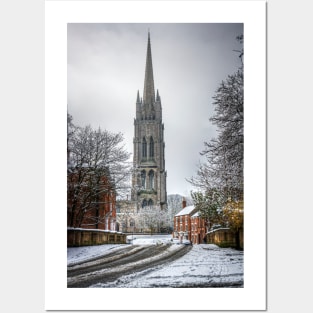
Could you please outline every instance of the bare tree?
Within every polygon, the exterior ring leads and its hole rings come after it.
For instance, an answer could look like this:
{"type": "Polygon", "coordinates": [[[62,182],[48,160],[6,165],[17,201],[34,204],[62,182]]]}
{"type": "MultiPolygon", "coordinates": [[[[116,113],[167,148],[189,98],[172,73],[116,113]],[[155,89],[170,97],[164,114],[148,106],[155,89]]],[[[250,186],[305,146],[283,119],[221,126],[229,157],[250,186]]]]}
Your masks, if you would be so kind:
{"type": "MultiPolygon", "coordinates": [[[[100,199],[104,199],[105,194],[118,195],[128,191],[126,190],[130,175],[129,154],[125,149],[123,145],[123,135],[120,133],[115,134],[106,130],[102,131],[101,129],[93,130],[90,126],[80,127],[73,124],[71,116],[68,115],[68,184],[68,212],[69,226],[74,227],[80,227],[84,218],[88,212],[96,206],[100,206],[100,199]]],[[[96,218],[94,222],[96,226],[100,221],[96,218]]],[[[107,197],[109,202],[112,197],[107,197]]]]}

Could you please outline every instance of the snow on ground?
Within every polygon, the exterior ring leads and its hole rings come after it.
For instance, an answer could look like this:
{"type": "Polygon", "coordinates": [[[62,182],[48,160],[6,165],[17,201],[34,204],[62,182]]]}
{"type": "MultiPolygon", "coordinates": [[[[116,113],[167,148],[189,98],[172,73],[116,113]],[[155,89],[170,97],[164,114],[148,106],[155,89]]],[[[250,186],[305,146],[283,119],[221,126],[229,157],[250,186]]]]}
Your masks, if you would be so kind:
{"type": "MultiPolygon", "coordinates": [[[[244,255],[243,251],[239,251],[229,248],[219,248],[218,246],[209,244],[201,244],[199,245],[193,245],[192,250],[179,259],[165,266],[159,266],[137,273],[120,277],[117,281],[93,285],[92,288],[142,288],[171,287],[214,286],[214,287],[235,285],[237,287],[243,287],[244,274],[243,271],[244,266],[243,261],[244,255]]],[[[98,246],[93,246],[72,248],[68,248],[68,265],[77,263],[83,260],[91,259],[123,248],[129,245],[102,245],[98,246]]],[[[128,239],[133,239],[133,244],[139,245],[169,243],[171,242],[171,236],[135,236],[129,235],[128,239]]],[[[175,249],[177,245],[173,245],[170,250],[175,249]]]]}
{"type": "Polygon", "coordinates": [[[164,267],[160,266],[141,272],[121,277],[115,282],[104,284],[97,284],[90,287],[95,288],[145,288],[168,287],[188,287],[197,286],[230,287],[235,285],[237,287],[243,287],[243,252],[232,249],[224,248],[220,248],[215,245],[200,244],[193,246],[191,251],[181,258],[171,263],[164,267]]]}
{"type": "MultiPolygon", "coordinates": [[[[73,265],[80,262],[92,259],[97,257],[102,256],[117,250],[118,249],[122,249],[128,246],[127,244],[106,244],[102,245],[91,246],[75,247],[71,247],[67,248],[67,265],[73,265]]],[[[155,235],[151,236],[147,235],[130,235],[126,237],[131,243],[132,239],[134,245],[147,245],[165,243],[171,243],[171,235],[155,235]]]]}
{"type": "MultiPolygon", "coordinates": [[[[120,265],[110,269],[104,268],[96,271],[91,274],[90,273],[78,275],[78,276],[68,278],[68,283],[72,283],[80,281],[91,275],[104,273],[107,274],[122,273],[120,272],[128,269],[132,270],[135,266],[148,264],[148,265],[152,263],[150,262],[156,261],[161,258],[167,257],[174,254],[179,250],[183,248],[183,246],[181,245],[176,245],[172,244],[174,245],[169,245],[167,249],[161,253],[157,255],[137,261],[133,262],[130,262],[127,264],[120,265]]],[[[109,283],[110,287],[116,287],[118,286],[114,286],[115,282],[112,283],[114,284],[109,283]]],[[[96,285],[96,287],[103,288],[102,284],[96,285]]],[[[149,271],[154,270],[154,268],[149,268],[149,271]]],[[[132,274],[131,277],[134,277],[134,274],[132,274]]],[[[105,284],[104,285],[105,287],[109,287],[105,284]]],[[[118,282],[121,280],[119,279],[116,281],[118,282]]],[[[139,249],[138,245],[136,249],[139,249]]],[[[135,286],[138,287],[140,286],[135,286]]]]}
{"type": "Polygon", "coordinates": [[[171,243],[172,236],[170,235],[128,235],[127,238],[130,242],[133,241],[133,244],[140,245],[145,245],[167,243],[171,243]]]}
{"type": "Polygon", "coordinates": [[[82,261],[85,261],[93,259],[99,256],[102,256],[117,250],[125,248],[126,245],[120,244],[107,244],[103,245],[90,246],[76,247],[71,247],[67,248],[67,265],[73,265],[82,261]]]}
{"type": "MultiPolygon", "coordinates": [[[[105,255],[117,249],[123,249],[128,245],[122,244],[104,244],[106,245],[93,246],[77,247],[73,247],[67,248],[67,265],[73,265],[82,261],[86,261],[95,258],[99,256],[105,255]]],[[[131,243],[132,239],[134,245],[147,245],[165,243],[170,243],[172,236],[170,235],[155,235],[151,236],[147,235],[130,235],[126,237],[131,243]]]]}

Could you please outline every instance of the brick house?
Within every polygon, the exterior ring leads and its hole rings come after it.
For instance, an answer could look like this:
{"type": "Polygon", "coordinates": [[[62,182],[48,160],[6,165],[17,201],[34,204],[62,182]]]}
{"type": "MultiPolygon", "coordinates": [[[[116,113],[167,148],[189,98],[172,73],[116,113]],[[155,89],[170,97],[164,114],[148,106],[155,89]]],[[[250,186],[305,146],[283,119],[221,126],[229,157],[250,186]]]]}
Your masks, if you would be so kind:
{"type": "Polygon", "coordinates": [[[193,244],[197,244],[204,243],[206,239],[206,225],[205,220],[200,217],[197,209],[194,205],[186,206],[186,201],[184,198],[182,204],[183,209],[174,216],[174,226],[173,237],[178,239],[181,241],[186,240],[190,240],[193,244]]]}
{"type": "Polygon", "coordinates": [[[206,241],[206,236],[207,224],[204,219],[199,216],[199,212],[197,212],[191,216],[191,240],[193,244],[198,244],[205,243],[206,241]]]}
{"type": "Polygon", "coordinates": [[[190,215],[194,213],[195,212],[195,208],[192,204],[192,206],[188,206],[186,207],[174,216],[174,230],[173,234],[174,238],[178,238],[180,241],[185,240],[191,240],[191,222],[190,215]]]}
{"type": "Polygon", "coordinates": [[[113,183],[110,181],[108,173],[105,172],[98,176],[89,168],[72,168],[68,171],[67,180],[67,227],[74,228],[105,230],[118,231],[116,220],[116,194],[113,183]],[[96,189],[96,193],[92,191],[96,189]]]}

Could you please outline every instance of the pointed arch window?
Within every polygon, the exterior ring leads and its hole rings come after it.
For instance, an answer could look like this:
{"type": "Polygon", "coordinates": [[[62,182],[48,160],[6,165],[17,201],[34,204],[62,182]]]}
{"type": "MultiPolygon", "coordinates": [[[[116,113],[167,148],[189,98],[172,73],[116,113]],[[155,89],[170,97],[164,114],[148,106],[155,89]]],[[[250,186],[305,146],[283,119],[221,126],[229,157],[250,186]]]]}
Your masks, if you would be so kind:
{"type": "Polygon", "coordinates": [[[151,206],[149,207],[153,206],[153,200],[151,199],[149,199],[148,204],[148,206],[151,206]]]}
{"type": "Polygon", "coordinates": [[[142,208],[146,207],[148,204],[147,200],[145,198],[142,203],[142,208]]]}
{"type": "Polygon", "coordinates": [[[130,220],[130,227],[135,227],[135,221],[132,217],[130,220]]]}
{"type": "Polygon", "coordinates": [[[150,158],[153,158],[154,156],[154,141],[152,136],[150,137],[149,150],[149,154],[150,158]]]}
{"type": "Polygon", "coordinates": [[[142,157],[145,158],[147,157],[147,142],[145,137],[143,138],[142,147],[142,157]]]}
{"type": "Polygon", "coordinates": [[[146,172],[144,169],[141,173],[141,185],[143,189],[146,189],[146,172]]]}
{"type": "Polygon", "coordinates": [[[154,189],[154,171],[152,170],[151,169],[148,175],[149,177],[149,185],[150,189],[154,189]]]}

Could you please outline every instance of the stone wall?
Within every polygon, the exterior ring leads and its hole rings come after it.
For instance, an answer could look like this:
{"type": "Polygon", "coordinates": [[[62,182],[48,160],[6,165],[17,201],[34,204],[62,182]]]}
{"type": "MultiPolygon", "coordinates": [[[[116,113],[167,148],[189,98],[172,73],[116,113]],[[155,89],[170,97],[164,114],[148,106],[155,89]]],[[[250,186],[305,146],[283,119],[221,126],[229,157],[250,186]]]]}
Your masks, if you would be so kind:
{"type": "Polygon", "coordinates": [[[92,245],[111,244],[126,244],[126,234],[121,233],[117,232],[98,230],[94,230],[78,228],[67,228],[67,246],[70,247],[88,246],[92,245]]]}
{"type": "MultiPolygon", "coordinates": [[[[217,245],[221,247],[231,247],[236,248],[236,240],[235,233],[230,230],[231,229],[225,228],[220,228],[207,233],[206,237],[207,241],[208,244],[212,243],[217,245]]],[[[243,232],[242,228],[239,232],[239,236],[240,248],[243,249],[244,247],[244,239],[243,232]]]]}

